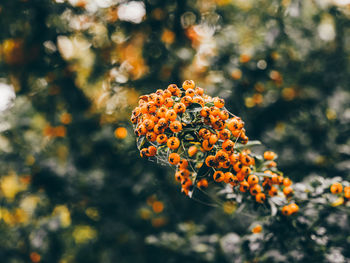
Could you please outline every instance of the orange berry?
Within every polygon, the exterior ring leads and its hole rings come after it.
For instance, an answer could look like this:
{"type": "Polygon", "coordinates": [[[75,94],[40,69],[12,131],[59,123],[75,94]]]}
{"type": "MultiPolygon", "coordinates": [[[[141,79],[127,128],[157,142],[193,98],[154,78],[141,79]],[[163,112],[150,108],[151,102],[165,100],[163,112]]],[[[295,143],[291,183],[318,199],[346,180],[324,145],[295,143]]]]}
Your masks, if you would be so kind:
{"type": "Polygon", "coordinates": [[[284,186],[283,193],[286,195],[284,196],[288,196],[292,195],[293,191],[293,189],[289,186],[285,187],[284,186]]]}
{"type": "Polygon", "coordinates": [[[177,116],[177,112],[176,114],[175,110],[168,110],[166,114],[166,119],[170,121],[172,121],[176,120],[177,116]]]}
{"type": "MultiPolygon", "coordinates": [[[[191,179],[187,176],[185,177],[183,177],[181,181],[181,184],[185,187],[191,186],[192,184],[192,183],[191,179]]],[[[184,172],[184,170],[183,170],[179,172],[184,172]]]]}
{"type": "Polygon", "coordinates": [[[225,110],[221,111],[220,110],[219,117],[223,120],[227,120],[229,117],[229,112],[225,110]]]}
{"type": "Polygon", "coordinates": [[[257,225],[252,229],[252,233],[256,234],[261,232],[262,230],[262,226],[261,225],[257,225]]]}
{"type": "Polygon", "coordinates": [[[233,168],[237,173],[240,172],[243,166],[241,162],[236,162],[234,166],[233,167],[233,168]]]}
{"type": "Polygon", "coordinates": [[[198,135],[204,139],[209,139],[211,135],[211,132],[208,130],[204,128],[202,128],[201,130],[200,128],[198,135]]]}
{"type": "Polygon", "coordinates": [[[151,101],[146,104],[147,110],[148,113],[152,113],[156,112],[157,108],[157,107],[153,101],[151,101]]]}
{"type": "MultiPolygon", "coordinates": [[[[239,159],[238,155],[234,154],[231,154],[229,158],[230,158],[230,161],[232,165],[235,165],[238,161],[239,163],[239,159]]],[[[223,148],[225,151],[224,145],[223,148]]]]}
{"type": "Polygon", "coordinates": [[[180,173],[182,177],[189,177],[191,173],[190,172],[188,169],[180,169],[179,172],[180,173]]]}
{"type": "Polygon", "coordinates": [[[292,181],[288,178],[284,178],[283,181],[283,185],[286,186],[291,186],[292,185],[292,181]]]}
{"type": "Polygon", "coordinates": [[[221,150],[219,150],[216,154],[216,156],[215,157],[218,162],[224,162],[229,160],[229,156],[228,155],[225,151],[221,150]]]}
{"type": "Polygon", "coordinates": [[[238,172],[236,176],[238,180],[238,181],[242,181],[245,180],[245,176],[246,177],[243,173],[239,172],[238,172]]]}
{"type": "Polygon", "coordinates": [[[200,96],[202,96],[204,94],[204,90],[202,88],[198,87],[195,88],[195,93],[200,96]]]}
{"type": "Polygon", "coordinates": [[[289,206],[290,208],[292,213],[295,213],[299,211],[299,209],[298,205],[294,204],[296,203],[293,203],[289,204],[289,206]]]}
{"type": "Polygon", "coordinates": [[[218,141],[218,137],[214,134],[210,136],[209,138],[209,142],[212,146],[213,145],[218,141]]]}
{"type": "Polygon", "coordinates": [[[291,210],[290,206],[286,205],[288,206],[284,206],[282,209],[282,214],[286,216],[288,216],[292,214],[292,208],[291,210]]]}
{"type": "Polygon", "coordinates": [[[228,184],[229,183],[235,182],[234,181],[234,175],[230,172],[226,172],[224,175],[224,182],[228,184]]]}
{"type": "Polygon", "coordinates": [[[196,103],[197,103],[201,105],[202,106],[204,106],[204,101],[202,97],[196,96],[194,98],[193,96],[193,101],[191,102],[196,103]]]}
{"type": "Polygon", "coordinates": [[[181,159],[179,163],[179,168],[182,169],[186,169],[188,166],[188,161],[185,159],[181,159]]]}
{"type": "Polygon", "coordinates": [[[247,165],[247,166],[254,165],[255,162],[253,157],[252,157],[248,155],[241,155],[240,158],[240,162],[241,160],[242,164],[247,165]]]}
{"type": "Polygon", "coordinates": [[[186,110],[186,105],[183,103],[175,103],[174,108],[175,112],[180,113],[184,113],[186,110]]]}
{"type": "Polygon", "coordinates": [[[148,148],[144,148],[140,150],[140,155],[142,158],[146,158],[144,157],[148,156],[149,152],[148,154],[148,148]]]}
{"type": "Polygon", "coordinates": [[[172,84],[168,85],[167,89],[170,93],[174,93],[178,87],[177,86],[176,84],[172,84]]]}
{"type": "Polygon", "coordinates": [[[155,156],[157,152],[157,148],[154,146],[149,146],[148,149],[148,156],[155,156]]]}
{"type": "Polygon", "coordinates": [[[220,109],[217,107],[213,106],[211,107],[210,108],[210,115],[216,117],[217,115],[218,117],[220,113],[220,109]]]}
{"type": "Polygon", "coordinates": [[[211,155],[210,155],[206,158],[205,162],[208,167],[216,167],[218,163],[217,162],[215,156],[211,155]]]}
{"type": "Polygon", "coordinates": [[[174,137],[170,137],[167,142],[167,146],[171,149],[176,149],[180,146],[180,142],[178,138],[174,137]]]}
{"type": "Polygon", "coordinates": [[[195,87],[195,82],[192,80],[185,80],[182,85],[182,88],[186,90],[190,89],[194,89],[195,87]]]}
{"type": "Polygon", "coordinates": [[[262,190],[260,185],[258,184],[256,184],[252,186],[251,185],[250,192],[252,195],[256,195],[262,191],[260,190],[262,190]]]}
{"type": "Polygon", "coordinates": [[[275,159],[276,155],[274,152],[270,151],[265,151],[264,154],[264,159],[267,160],[271,160],[275,159]]]}
{"type": "Polygon", "coordinates": [[[197,187],[200,188],[207,188],[208,187],[208,183],[207,179],[201,179],[201,180],[197,182],[197,187]]]}
{"type": "Polygon", "coordinates": [[[249,175],[248,179],[247,180],[249,185],[251,186],[257,184],[259,181],[258,177],[255,175],[249,175]]]}
{"type": "Polygon", "coordinates": [[[202,147],[205,151],[209,151],[213,149],[214,146],[210,144],[208,140],[204,140],[202,143],[202,147]]]}
{"type": "Polygon", "coordinates": [[[348,199],[350,199],[350,191],[344,191],[344,197],[348,199]]]}
{"type": "Polygon", "coordinates": [[[180,157],[179,154],[175,153],[171,153],[168,158],[169,163],[173,165],[177,165],[180,161],[180,157]]]}
{"type": "Polygon", "coordinates": [[[170,123],[169,127],[172,132],[176,133],[182,130],[182,125],[180,121],[174,121],[170,123]]]}
{"type": "Polygon", "coordinates": [[[251,168],[250,168],[247,166],[242,166],[241,170],[240,171],[241,173],[245,175],[249,175],[251,172],[251,168]]]}
{"type": "Polygon", "coordinates": [[[188,151],[188,155],[191,157],[195,155],[198,151],[198,148],[195,146],[193,145],[189,147],[188,151]]]}
{"type": "Polygon", "coordinates": [[[143,124],[148,131],[153,130],[154,126],[155,125],[153,120],[149,119],[146,119],[143,123],[143,124]]]}
{"type": "Polygon", "coordinates": [[[155,134],[160,135],[158,134],[164,133],[165,129],[165,127],[162,127],[158,124],[155,125],[153,131],[154,129],[155,134]]]}
{"type": "Polygon", "coordinates": [[[266,197],[264,193],[259,193],[255,196],[256,202],[260,203],[264,203],[266,199],[266,197]]]}
{"type": "Polygon", "coordinates": [[[344,186],[344,197],[348,199],[350,199],[350,186],[346,186],[345,188],[344,186]]]}
{"type": "Polygon", "coordinates": [[[163,118],[165,117],[168,110],[165,106],[160,107],[157,111],[157,115],[159,118],[163,118]]]}
{"type": "Polygon", "coordinates": [[[225,129],[221,130],[219,133],[220,139],[225,140],[226,140],[230,139],[231,135],[231,132],[229,130],[225,129]]]}
{"type": "Polygon", "coordinates": [[[119,139],[123,139],[126,138],[126,137],[128,133],[126,128],[122,127],[119,127],[115,129],[114,133],[115,137],[119,139]]]}
{"type": "Polygon", "coordinates": [[[247,181],[242,181],[240,184],[240,188],[239,189],[241,192],[245,192],[249,189],[249,185],[247,181]]]}
{"type": "Polygon", "coordinates": [[[171,97],[171,92],[170,91],[166,89],[166,90],[163,91],[163,96],[165,99],[166,101],[166,99],[171,97]]]}
{"type": "Polygon", "coordinates": [[[225,103],[224,99],[216,97],[215,99],[214,97],[214,104],[217,108],[221,108],[224,107],[225,103]]]}
{"type": "Polygon", "coordinates": [[[186,96],[194,97],[195,93],[193,89],[187,89],[185,93],[186,96]]]}
{"type": "Polygon", "coordinates": [[[168,120],[165,118],[160,118],[158,122],[158,125],[162,128],[163,128],[167,127],[168,123],[168,120]]]}
{"type": "Polygon", "coordinates": [[[235,146],[234,142],[228,139],[229,140],[225,140],[222,145],[222,149],[227,152],[232,152],[234,149],[234,144],[235,146]]]}
{"type": "Polygon", "coordinates": [[[164,101],[164,100],[163,96],[159,95],[155,96],[154,102],[156,106],[159,106],[163,105],[164,101]]]}
{"type": "Polygon", "coordinates": [[[188,96],[185,96],[181,98],[181,104],[182,102],[185,106],[189,106],[192,102],[193,101],[192,97],[188,96]]]}
{"type": "Polygon", "coordinates": [[[168,108],[172,107],[174,104],[174,100],[173,99],[169,97],[170,98],[166,98],[164,102],[164,105],[168,108]]]}
{"type": "Polygon", "coordinates": [[[271,187],[268,193],[268,194],[273,197],[274,196],[276,196],[278,191],[276,187],[272,186],[271,187]]]}
{"type": "Polygon", "coordinates": [[[223,181],[225,177],[223,172],[221,171],[215,171],[213,175],[214,181],[218,182],[222,182],[223,181]]]}
{"type": "Polygon", "coordinates": [[[175,173],[175,180],[179,182],[181,182],[182,178],[182,176],[180,172],[179,171],[175,173]]]}
{"type": "Polygon", "coordinates": [[[167,135],[163,134],[159,134],[157,137],[156,141],[160,144],[162,144],[166,142],[167,140],[167,135]]]}
{"type": "Polygon", "coordinates": [[[155,132],[147,132],[146,135],[147,140],[151,142],[154,142],[156,140],[157,136],[155,132]]]}
{"type": "Polygon", "coordinates": [[[343,190],[343,188],[341,184],[337,182],[335,183],[333,183],[330,188],[331,193],[336,194],[338,194],[342,192],[343,190]]]}

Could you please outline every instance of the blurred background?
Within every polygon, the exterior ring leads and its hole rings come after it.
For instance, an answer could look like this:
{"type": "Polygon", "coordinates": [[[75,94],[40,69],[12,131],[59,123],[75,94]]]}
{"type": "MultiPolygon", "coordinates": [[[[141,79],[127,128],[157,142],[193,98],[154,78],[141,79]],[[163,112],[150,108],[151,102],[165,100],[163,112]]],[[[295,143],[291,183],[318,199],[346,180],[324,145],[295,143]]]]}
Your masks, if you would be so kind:
{"type": "Polygon", "coordinates": [[[140,95],[166,88],[169,83],[181,84],[185,79],[192,79],[210,95],[224,98],[229,111],[243,118],[249,139],[259,140],[268,148],[278,153],[278,168],[295,182],[315,180],[320,184],[333,177],[350,181],[350,0],[176,0],[125,1],[121,0],[0,0],[0,261],[8,263],[33,262],[85,262],[350,262],[350,244],[349,211],[333,208],[314,208],[292,220],[261,216],[258,211],[236,212],[236,204],[228,201],[216,208],[204,205],[181,194],[173,179],[173,171],[140,158],[129,119],[140,95]],[[252,233],[252,228],[258,224],[265,224],[262,233],[252,233]]]}

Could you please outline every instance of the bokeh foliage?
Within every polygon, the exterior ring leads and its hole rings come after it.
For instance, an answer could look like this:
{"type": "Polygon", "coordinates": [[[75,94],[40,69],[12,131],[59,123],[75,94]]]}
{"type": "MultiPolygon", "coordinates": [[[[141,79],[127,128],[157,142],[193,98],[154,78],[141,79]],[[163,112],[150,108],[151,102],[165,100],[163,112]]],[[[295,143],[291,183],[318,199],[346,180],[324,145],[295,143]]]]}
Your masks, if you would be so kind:
{"type": "Polygon", "coordinates": [[[0,1],[0,82],[12,85],[17,94],[14,105],[0,116],[0,140],[1,164],[0,257],[3,262],[154,262],[204,261],[229,262],[249,261],[276,262],[343,262],[350,259],[349,210],[347,203],[332,207],[325,205],[329,184],[334,181],[349,180],[350,130],[350,67],[350,11],[348,1],[250,0],[145,1],[81,0],[72,1],[26,0],[0,1]],[[171,83],[181,84],[184,79],[193,79],[211,95],[225,98],[227,108],[245,120],[248,137],[261,141],[279,155],[279,169],[296,182],[302,182],[297,191],[313,199],[293,218],[260,216],[259,211],[236,211],[236,204],[228,202],[218,208],[209,207],[183,196],[173,182],[172,171],[140,159],[129,120],[131,110],[137,103],[139,95],[152,92],[171,83]],[[258,223],[264,225],[261,233],[252,233],[250,229],[258,223]],[[304,185],[311,191],[306,195],[304,185]]]}

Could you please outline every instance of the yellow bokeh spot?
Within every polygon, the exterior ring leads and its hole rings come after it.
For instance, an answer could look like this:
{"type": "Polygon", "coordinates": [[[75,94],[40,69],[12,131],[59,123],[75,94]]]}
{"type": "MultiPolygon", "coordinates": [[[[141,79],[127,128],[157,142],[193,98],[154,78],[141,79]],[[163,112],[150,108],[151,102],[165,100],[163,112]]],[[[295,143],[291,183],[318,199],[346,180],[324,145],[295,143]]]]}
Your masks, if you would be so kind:
{"type": "Polygon", "coordinates": [[[139,212],[140,212],[140,216],[143,220],[147,220],[150,219],[152,213],[149,209],[145,208],[141,208],[139,212]]]}
{"type": "Polygon", "coordinates": [[[222,6],[230,4],[232,1],[233,0],[215,0],[215,1],[218,6],[222,6]]]}
{"type": "Polygon", "coordinates": [[[13,213],[15,221],[17,222],[15,223],[22,223],[24,224],[28,222],[29,221],[29,217],[26,211],[20,208],[16,208],[18,209],[15,209],[14,213],[13,213]]]}
{"type": "Polygon", "coordinates": [[[85,212],[88,217],[96,221],[97,221],[101,218],[100,217],[98,210],[95,208],[94,208],[91,207],[87,208],[85,212]]]}
{"type": "Polygon", "coordinates": [[[281,122],[278,122],[275,127],[275,132],[281,134],[283,134],[285,131],[286,127],[285,123],[281,122]]]}
{"type": "Polygon", "coordinates": [[[335,207],[341,205],[344,203],[344,198],[343,197],[340,197],[335,201],[331,204],[334,208],[335,207]]]}
{"type": "Polygon", "coordinates": [[[33,155],[29,155],[27,156],[25,161],[28,166],[32,166],[35,162],[36,161],[34,156],[33,155]]]}
{"type": "Polygon", "coordinates": [[[16,223],[15,218],[9,210],[5,208],[1,208],[3,209],[0,209],[0,217],[7,225],[12,226],[16,223]]]}
{"type": "Polygon", "coordinates": [[[119,139],[123,139],[126,138],[128,133],[126,128],[122,127],[118,127],[114,132],[115,137],[119,139]]]}
{"type": "Polygon", "coordinates": [[[255,104],[253,98],[249,97],[248,97],[246,98],[245,99],[245,105],[247,108],[251,108],[255,106],[255,104]]]}
{"type": "Polygon", "coordinates": [[[337,115],[335,110],[331,109],[327,109],[326,112],[326,116],[329,120],[333,120],[337,118],[337,115]]]}
{"type": "Polygon", "coordinates": [[[64,205],[60,205],[55,207],[53,212],[52,215],[55,216],[59,217],[62,227],[68,227],[71,223],[71,219],[69,209],[64,205]]]}
{"type": "Polygon", "coordinates": [[[79,244],[88,242],[88,241],[93,239],[96,238],[97,234],[97,231],[93,228],[91,226],[85,225],[79,225],[81,226],[76,226],[73,232],[73,237],[75,241],[75,242],[79,244]]]}
{"type": "Polygon", "coordinates": [[[0,188],[4,195],[7,199],[13,199],[17,194],[18,193],[25,190],[27,187],[27,185],[20,182],[20,181],[17,175],[13,174],[10,175],[2,177],[1,181],[0,182],[0,188]]]}
{"type": "Polygon", "coordinates": [[[39,203],[40,199],[38,196],[33,195],[29,195],[22,199],[19,206],[25,211],[30,215],[34,213],[35,210],[38,203],[39,203]]]}
{"type": "Polygon", "coordinates": [[[237,208],[236,203],[235,203],[231,201],[228,201],[223,204],[223,209],[226,214],[233,214],[235,212],[236,208],[237,208]]]}
{"type": "Polygon", "coordinates": [[[57,155],[57,156],[61,161],[65,161],[67,158],[69,149],[65,146],[64,145],[60,145],[57,149],[56,151],[57,155]]]}

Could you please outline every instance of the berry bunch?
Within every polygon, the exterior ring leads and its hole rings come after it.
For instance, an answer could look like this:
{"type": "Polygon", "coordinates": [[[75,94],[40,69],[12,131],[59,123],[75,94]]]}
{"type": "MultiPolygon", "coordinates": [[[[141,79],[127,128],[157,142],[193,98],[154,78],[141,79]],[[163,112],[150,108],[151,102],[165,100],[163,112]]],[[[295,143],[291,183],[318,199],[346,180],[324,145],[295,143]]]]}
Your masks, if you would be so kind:
{"type": "Polygon", "coordinates": [[[350,186],[345,186],[343,189],[343,185],[341,183],[337,182],[335,183],[334,183],[330,186],[330,190],[332,194],[336,194],[344,197],[348,200],[350,200],[350,186]]]}
{"type": "MultiPolygon", "coordinates": [[[[272,197],[278,195],[282,196],[286,200],[291,198],[293,194],[292,183],[290,179],[283,177],[276,167],[276,154],[270,151],[265,152],[263,158],[253,154],[248,148],[249,142],[242,119],[232,114],[224,107],[225,103],[224,99],[210,96],[205,94],[202,88],[196,86],[193,80],[186,80],[180,89],[175,83],[170,85],[164,90],[159,89],[154,93],[140,97],[138,106],[133,110],[131,118],[134,128],[141,157],[152,159],[162,164],[169,164],[176,167],[175,178],[181,185],[182,192],[191,197],[195,188],[205,189],[211,184],[229,185],[234,192],[244,193],[258,203],[264,203],[267,197],[272,197]]],[[[282,213],[288,215],[298,211],[298,206],[293,203],[288,206],[293,206],[293,212],[282,213]]]]}

